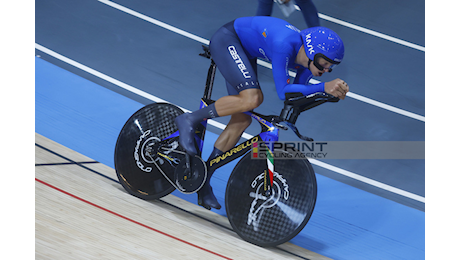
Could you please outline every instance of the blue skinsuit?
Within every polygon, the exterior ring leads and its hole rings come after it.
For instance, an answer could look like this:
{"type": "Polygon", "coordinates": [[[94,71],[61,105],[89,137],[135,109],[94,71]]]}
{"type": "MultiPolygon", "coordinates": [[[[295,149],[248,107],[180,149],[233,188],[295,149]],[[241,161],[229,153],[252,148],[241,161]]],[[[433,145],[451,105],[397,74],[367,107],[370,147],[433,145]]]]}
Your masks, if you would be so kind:
{"type": "Polygon", "coordinates": [[[324,92],[324,83],[312,85],[306,85],[312,77],[312,75],[309,69],[294,63],[298,52],[303,43],[298,29],[285,21],[277,18],[271,17],[255,16],[257,17],[244,17],[236,19],[235,21],[225,25],[215,33],[211,40],[210,46],[211,54],[219,69],[226,80],[229,94],[234,95],[247,88],[260,88],[257,79],[257,72],[256,59],[260,58],[268,60],[272,62],[272,66],[273,76],[279,98],[284,100],[285,93],[294,92],[300,92],[307,95],[317,92],[324,92]],[[288,73],[288,69],[297,69],[297,74],[293,84],[290,84],[290,78],[288,73]]]}

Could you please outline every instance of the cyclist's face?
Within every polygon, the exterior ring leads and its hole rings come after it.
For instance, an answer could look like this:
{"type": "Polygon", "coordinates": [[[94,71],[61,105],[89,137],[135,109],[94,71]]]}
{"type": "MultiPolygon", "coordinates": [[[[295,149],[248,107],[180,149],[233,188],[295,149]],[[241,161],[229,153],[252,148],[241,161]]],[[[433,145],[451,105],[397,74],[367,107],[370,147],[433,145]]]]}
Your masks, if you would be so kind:
{"type": "Polygon", "coordinates": [[[313,62],[311,63],[310,68],[309,68],[314,76],[322,76],[323,73],[328,72],[329,72],[329,70],[333,65],[333,64],[325,60],[324,58],[321,57],[317,58],[317,61],[320,66],[320,68],[316,67],[313,62]],[[322,70],[320,69],[322,66],[322,70]]]}
{"type": "Polygon", "coordinates": [[[311,61],[311,63],[305,52],[304,46],[302,45],[301,49],[300,49],[295,61],[296,63],[301,65],[307,68],[311,71],[313,76],[322,76],[323,73],[329,71],[329,69],[333,67],[333,64],[329,62],[325,59],[322,57],[317,57],[316,63],[320,66],[315,66],[315,62],[311,61]]]}

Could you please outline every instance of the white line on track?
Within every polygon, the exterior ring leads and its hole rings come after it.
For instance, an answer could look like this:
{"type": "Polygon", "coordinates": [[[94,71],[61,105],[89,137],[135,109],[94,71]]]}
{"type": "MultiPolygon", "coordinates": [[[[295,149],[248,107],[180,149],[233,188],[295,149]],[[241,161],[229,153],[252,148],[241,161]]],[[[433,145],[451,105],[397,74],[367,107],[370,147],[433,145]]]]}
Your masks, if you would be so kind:
{"type": "MultiPolygon", "coordinates": [[[[171,103],[167,101],[150,94],[127,84],[97,71],[82,64],[68,58],[36,43],[35,48],[56,58],[73,66],[89,73],[100,78],[116,85],[122,88],[145,98],[151,100],[156,103],[171,103]]],[[[224,129],[226,125],[216,121],[212,120],[208,120],[208,123],[220,129],[224,129]]],[[[245,132],[242,137],[248,139],[253,137],[245,132]]],[[[185,108],[179,107],[185,112],[192,112],[185,108]]]]}
{"type": "MultiPolygon", "coordinates": [[[[203,38],[195,35],[162,22],[152,18],[144,15],[120,5],[110,1],[106,0],[97,0],[100,2],[110,6],[114,8],[129,14],[166,29],[189,38],[197,41],[204,44],[209,45],[209,40],[203,38]]],[[[373,105],[387,110],[396,113],[421,121],[425,122],[425,117],[411,112],[406,111],[396,107],[391,106],[381,102],[377,101],[371,99],[352,92],[348,92],[347,96],[371,105],[373,105]]],[[[270,63],[258,59],[258,64],[267,68],[271,69],[272,67],[270,63]]],[[[321,82],[313,79],[310,83],[316,84],[321,82]]],[[[291,77],[295,77],[295,72],[290,72],[291,77]]]]}
{"type": "MultiPolygon", "coordinates": [[[[425,52],[425,47],[412,43],[403,40],[390,36],[359,26],[338,19],[319,13],[318,12],[318,16],[323,19],[332,22],[363,32],[380,38],[400,44],[405,46],[419,50],[425,52]]],[[[300,8],[296,5],[295,4],[296,9],[300,11],[300,8]]]]}
{"type": "MultiPolygon", "coordinates": [[[[35,47],[36,49],[56,58],[73,66],[109,82],[138,95],[157,103],[160,102],[171,103],[167,101],[145,92],[113,78],[97,71],[82,64],[68,58],[45,47],[35,43],[35,47]]],[[[425,198],[421,196],[390,186],[345,170],[332,165],[327,164],[317,160],[311,159],[310,162],[316,165],[335,172],[370,185],[380,188],[405,197],[425,203],[425,198]]],[[[227,126],[214,120],[208,120],[207,122],[211,125],[223,130],[227,126]]],[[[249,139],[253,137],[253,136],[244,132],[242,138],[249,139]]],[[[191,111],[181,107],[186,113],[191,111]]]]}

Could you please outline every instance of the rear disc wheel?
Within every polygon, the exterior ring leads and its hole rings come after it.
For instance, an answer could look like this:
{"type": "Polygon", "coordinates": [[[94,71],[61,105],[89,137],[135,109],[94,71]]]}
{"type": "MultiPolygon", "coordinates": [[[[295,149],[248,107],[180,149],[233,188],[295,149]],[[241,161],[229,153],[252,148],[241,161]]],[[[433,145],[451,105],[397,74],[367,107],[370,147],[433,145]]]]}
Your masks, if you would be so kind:
{"type": "Polygon", "coordinates": [[[183,157],[183,151],[179,145],[178,140],[178,136],[170,138],[169,137],[178,131],[178,130],[173,120],[184,112],[174,105],[166,103],[153,103],[142,108],[132,115],[124,125],[118,137],[115,149],[115,153],[114,157],[117,176],[123,187],[131,194],[142,199],[149,200],[160,198],[170,193],[175,189],[170,182],[173,178],[175,168],[183,157]],[[163,174],[169,177],[168,181],[163,174]]]}

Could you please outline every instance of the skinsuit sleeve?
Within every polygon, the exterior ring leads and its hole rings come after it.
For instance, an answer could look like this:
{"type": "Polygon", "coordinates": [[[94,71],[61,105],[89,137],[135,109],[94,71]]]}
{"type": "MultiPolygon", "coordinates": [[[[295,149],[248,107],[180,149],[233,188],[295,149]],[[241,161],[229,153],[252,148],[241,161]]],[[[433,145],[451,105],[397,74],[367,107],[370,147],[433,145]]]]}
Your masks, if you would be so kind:
{"type": "Polygon", "coordinates": [[[291,79],[290,78],[287,64],[291,63],[290,59],[292,58],[287,55],[282,53],[275,53],[274,55],[272,64],[273,68],[273,75],[277,93],[280,99],[283,100],[285,99],[285,93],[296,92],[300,92],[304,95],[312,94],[318,92],[324,92],[324,83],[315,84],[307,85],[312,76],[311,72],[307,69],[302,67],[302,68],[297,69],[297,74],[293,84],[290,84],[291,79]]]}

